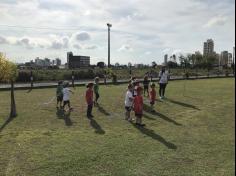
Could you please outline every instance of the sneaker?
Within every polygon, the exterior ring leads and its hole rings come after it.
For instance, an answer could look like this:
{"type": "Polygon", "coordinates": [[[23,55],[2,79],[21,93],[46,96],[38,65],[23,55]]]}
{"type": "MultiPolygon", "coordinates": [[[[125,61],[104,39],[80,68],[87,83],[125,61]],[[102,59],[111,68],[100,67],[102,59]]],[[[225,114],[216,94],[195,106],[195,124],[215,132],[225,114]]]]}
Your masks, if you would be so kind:
{"type": "Polygon", "coordinates": [[[143,127],[147,126],[144,124],[139,124],[139,126],[143,127]]]}

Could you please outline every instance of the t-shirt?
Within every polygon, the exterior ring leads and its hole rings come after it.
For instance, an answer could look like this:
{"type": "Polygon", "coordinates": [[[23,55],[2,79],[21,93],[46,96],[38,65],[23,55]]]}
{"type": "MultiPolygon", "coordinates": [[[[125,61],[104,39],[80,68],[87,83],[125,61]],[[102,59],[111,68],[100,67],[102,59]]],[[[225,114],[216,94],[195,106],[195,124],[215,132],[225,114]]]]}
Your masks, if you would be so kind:
{"type": "Polygon", "coordinates": [[[149,94],[150,101],[153,102],[156,100],[156,93],[155,89],[151,89],[150,93],[149,94]]]}
{"type": "Polygon", "coordinates": [[[133,96],[132,92],[128,90],[125,97],[125,106],[127,107],[131,107],[133,104],[133,99],[131,102],[130,98],[133,98],[133,96]]]}
{"type": "Polygon", "coordinates": [[[63,101],[68,101],[70,98],[70,89],[68,88],[63,88],[63,101]]]}
{"type": "Polygon", "coordinates": [[[99,85],[98,84],[94,84],[94,92],[97,93],[98,93],[99,89],[99,85]]]}
{"type": "Polygon", "coordinates": [[[60,84],[57,88],[57,90],[56,95],[59,96],[63,96],[63,88],[60,84]]]}
{"type": "Polygon", "coordinates": [[[136,96],[134,99],[134,112],[138,114],[143,114],[143,97],[139,95],[140,96],[136,96]]]}
{"type": "Polygon", "coordinates": [[[88,105],[92,105],[93,103],[93,90],[91,89],[87,89],[86,94],[86,101],[88,105]]]}
{"type": "Polygon", "coordinates": [[[159,83],[163,84],[167,84],[168,83],[168,79],[169,75],[167,71],[166,70],[163,74],[162,71],[160,71],[159,74],[159,79],[160,77],[159,83]]]}

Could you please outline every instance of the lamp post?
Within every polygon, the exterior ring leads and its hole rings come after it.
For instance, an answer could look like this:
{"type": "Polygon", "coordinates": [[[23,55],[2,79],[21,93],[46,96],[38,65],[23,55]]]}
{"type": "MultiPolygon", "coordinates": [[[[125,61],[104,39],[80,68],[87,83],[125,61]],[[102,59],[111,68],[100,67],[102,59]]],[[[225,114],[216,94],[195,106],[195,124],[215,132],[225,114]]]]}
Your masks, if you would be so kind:
{"type": "Polygon", "coordinates": [[[112,26],[112,24],[108,23],[107,22],[108,30],[108,67],[110,67],[110,29],[112,26]]]}

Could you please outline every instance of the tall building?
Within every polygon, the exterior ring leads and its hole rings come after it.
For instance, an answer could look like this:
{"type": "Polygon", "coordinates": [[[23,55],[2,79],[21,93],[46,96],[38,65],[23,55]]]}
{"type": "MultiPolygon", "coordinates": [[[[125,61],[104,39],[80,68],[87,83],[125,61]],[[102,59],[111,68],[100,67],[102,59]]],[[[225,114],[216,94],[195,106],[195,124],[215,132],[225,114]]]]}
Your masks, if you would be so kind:
{"type": "Polygon", "coordinates": [[[67,55],[67,60],[68,68],[71,69],[75,68],[88,67],[90,66],[90,57],[88,56],[74,56],[72,52],[68,52],[67,55]]]}
{"type": "Polygon", "coordinates": [[[228,65],[228,61],[229,55],[228,51],[223,51],[222,53],[221,51],[220,61],[220,65],[223,66],[227,66],[228,65]]]}
{"type": "Polygon", "coordinates": [[[168,54],[164,55],[164,65],[167,65],[168,61],[168,54]]]}
{"type": "Polygon", "coordinates": [[[214,41],[212,39],[208,39],[205,43],[204,41],[203,55],[206,56],[213,55],[214,53],[214,41]]]}

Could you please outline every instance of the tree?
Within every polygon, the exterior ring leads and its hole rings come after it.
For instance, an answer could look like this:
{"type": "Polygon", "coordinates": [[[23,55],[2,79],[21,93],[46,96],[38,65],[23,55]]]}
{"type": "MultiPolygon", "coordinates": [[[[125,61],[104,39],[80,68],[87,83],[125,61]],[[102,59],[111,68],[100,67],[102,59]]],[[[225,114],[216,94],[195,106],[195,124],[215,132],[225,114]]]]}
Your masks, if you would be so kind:
{"type": "Polygon", "coordinates": [[[158,65],[157,64],[154,60],[152,63],[152,68],[154,68],[158,65]]]}
{"type": "Polygon", "coordinates": [[[98,62],[97,65],[97,67],[102,68],[106,67],[105,66],[105,63],[103,62],[98,62]]]}
{"type": "Polygon", "coordinates": [[[11,106],[10,117],[16,117],[17,113],[16,112],[16,108],[14,92],[14,82],[16,78],[17,74],[17,66],[13,63],[8,60],[7,59],[4,55],[0,53],[0,81],[9,82],[11,83],[11,106]]]}

